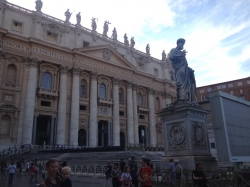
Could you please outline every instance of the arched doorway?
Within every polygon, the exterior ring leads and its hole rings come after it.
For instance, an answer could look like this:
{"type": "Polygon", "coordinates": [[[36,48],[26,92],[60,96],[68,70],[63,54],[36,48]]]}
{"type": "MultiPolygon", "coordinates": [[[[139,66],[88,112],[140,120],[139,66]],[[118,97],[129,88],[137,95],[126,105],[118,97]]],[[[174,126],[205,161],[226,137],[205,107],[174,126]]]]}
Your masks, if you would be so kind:
{"type": "Polygon", "coordinates": [[[84,129],[80,129],[78,132],[78,145],[81,146],[86,146],[86,131],[84,129]]]}
{"type": "Polygon", "coordinates": [[[125,139],[125,134],[122,132],[120,132],[120,146],[124,148],[126,144],[125,139]]]}
{"type": "Polygon", "coordinates": [[[142,144],[147,144],[147,131],[146,126],[141,125],[140,124],[138,128],[139,138],[139,143],[142,144]]]}

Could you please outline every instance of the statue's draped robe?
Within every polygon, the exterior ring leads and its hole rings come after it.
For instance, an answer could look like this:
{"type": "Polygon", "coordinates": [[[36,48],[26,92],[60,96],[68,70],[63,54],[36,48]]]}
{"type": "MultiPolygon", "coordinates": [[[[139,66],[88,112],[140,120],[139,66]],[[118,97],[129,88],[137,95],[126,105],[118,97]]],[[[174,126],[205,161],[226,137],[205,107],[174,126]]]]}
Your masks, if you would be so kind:
{"type": "Polygon", "coordinates": [[[194,75],[194,71],[190,68],[188,66],[187,61],[185,56],[182,56],[183,52],[179,51],[179,50],[175,48],[170,51],[169,59],[172,61],[172,65],[175,71],[175,76],[177,95],[177,101],[182,100],[184,100],[192,102],[196,102],[196,84],[194,75]]]}

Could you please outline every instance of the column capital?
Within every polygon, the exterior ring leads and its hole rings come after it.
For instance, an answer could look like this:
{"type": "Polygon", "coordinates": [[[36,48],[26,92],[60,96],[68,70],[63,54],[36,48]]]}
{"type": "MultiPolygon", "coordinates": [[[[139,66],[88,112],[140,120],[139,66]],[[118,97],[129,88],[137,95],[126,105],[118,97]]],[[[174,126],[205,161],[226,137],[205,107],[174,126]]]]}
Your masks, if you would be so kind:
{"type": "Polygon", "coordinates": [[[68,73],[69,69],[68,66],[61,66],[59,69],[59,70],[61,74],[65,74],[68,73]]]}
{"type": "Polygon", "coordinates": [[[92,72],[90,73],[91,79],[97,79],[98,75],[98,73],[96,72],[92,72]]]}
{"type": "Polygon", "coordinates": [[[137,84],[133,84],[133,90],[135,90],[139,87],[138,86],[137,84]]]}
{"type": "Polygon", "coordinates": [[[118,85],[120,80],[117,78],[112,78],[113,85],[118,85]]]}
{"type": "Polygon", "coordinates": [[[28,66],[33,67],[37,68],[40,63],[40,60],[36,59],[38,58],[30,57],[24,57],[23,59],[25,63],[26,61],[27,65],[30,65],[28,66]]]}
{"type": "Polygon", "coordinates": [[[153,88],[147,88],[148,95],[149,94],[154,94],[155,92],[153,88]]]}
{"type": "Polygon", "coordinates": [[[127,88],[132,88],[133,84],[132,82],[126,81],[126,84],[127,88]]]}
{"type": "Polygon", "coordinates": [[[171,98],[171,93],[167,92],[164,92],[163,94],[164,98],[171,98]]]}
{"type": "Polygon", "coordinates": [[[76,68],[74,66],[71,70],[74,75],[80,75],[82,71],[80,68],[76,68]]]}
{"type": "Polygon", "coordinates": [[[3,49],[0,49],[0,59],[5,57],[5,53],[3,49]]]}

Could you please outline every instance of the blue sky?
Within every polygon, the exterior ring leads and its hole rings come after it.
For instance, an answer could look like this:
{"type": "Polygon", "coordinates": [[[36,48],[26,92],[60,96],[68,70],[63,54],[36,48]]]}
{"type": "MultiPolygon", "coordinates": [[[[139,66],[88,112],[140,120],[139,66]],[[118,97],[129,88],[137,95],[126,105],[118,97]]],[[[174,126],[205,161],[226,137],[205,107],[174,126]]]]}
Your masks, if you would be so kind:
{"type": "MultiPolygon", "coordinates": [[[[82,24],[84,27],[91,28],[91,18],[94,17],[98,18],[97,27],[97,31],[102,33],[103,24],[106,19],[110,21],[108,36],[115,26],[118,33],[118,39],[123,42],[123,36],[126,32],[129,38],[135,37],[135,48],[145,52],[146,45],[149,43],[151,48],[151,55],[156,58],[161,58],[162,49],[168,52],[176,45],[177,38],[186,38],[186,43],[184,47],[188,52],[187,59],[190,67],[194,69],[196,78],[197,86],[200,86],[238,79],[250,76],[250,0],[150,0],[91,0],[72,0],[68,1],[64,0],[43,0],[43,12],[50,15],[63,20],[65,19],[64,12],[69,8],[73,13],[70,22],[76,23],[75,13],[81,12],[82,18],[82,24]]],[[[23,1],[17,0],[9,0],[8,2],[18,5],[31,10],[35,10],[35,0],[27,0],[23,1]]]]}

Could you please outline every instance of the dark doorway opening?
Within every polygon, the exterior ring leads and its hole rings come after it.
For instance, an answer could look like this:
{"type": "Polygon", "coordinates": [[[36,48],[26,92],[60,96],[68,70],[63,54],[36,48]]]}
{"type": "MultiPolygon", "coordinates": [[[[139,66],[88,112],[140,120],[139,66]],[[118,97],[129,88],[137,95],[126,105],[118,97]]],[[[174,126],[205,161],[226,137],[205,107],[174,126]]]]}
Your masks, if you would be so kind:
{"type": "Polygon", "coordinates": [[[139,143],[142,144],[147,144],[147,139],[146,126],[139,125],[141,126],[138,127],[139,139],[139,143]]]}
{"type": "Polygon", "coordinates": [[[98,123],[98,146],[107,147],[109,146],[109,128],[108,121],[100,120],[98,123]]]}
{"type": "Polygon", "coordinates": [[[80,129],[78,132],[78,145],[81,146],[86,146],[86,131],[84,129],[80,129]]]}
{"type": "Polygon", "coordinates": [[[44,141],[46,145],[50,144],[51,128],[51,116],[38,116],[37,118],[36,135],[35,144],[38,145],[43,145],[44,143],[44,141]]]}
{"type": "Polygon", "coordinates": [[[123,149],[124,148],[126,144],[125,140],[126,142],[125,138],[125,134],[122,132],[120,132],[120,145],[123,149]]]}

